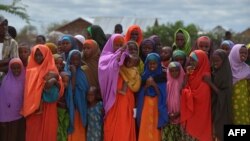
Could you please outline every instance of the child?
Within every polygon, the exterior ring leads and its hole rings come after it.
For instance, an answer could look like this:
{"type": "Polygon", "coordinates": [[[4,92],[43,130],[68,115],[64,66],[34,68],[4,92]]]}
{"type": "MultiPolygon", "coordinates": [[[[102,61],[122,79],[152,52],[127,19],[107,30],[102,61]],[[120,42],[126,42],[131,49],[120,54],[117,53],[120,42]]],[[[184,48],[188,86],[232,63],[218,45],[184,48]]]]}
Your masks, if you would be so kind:
{"type": "Polygon", "coordinates": [[[220,48],[226,51],[227,55],[229,55],[231,50],[234,45],[235,44],[232,44],[229,40],[225,40],[221,43],[220,48]]]}
{"type": "Polygon", "coordinates": [[[29,48],[28,44],[24,43],[20,43],[18,47],[19,58],[21,59],[24,66],[26,68],[28,64],[28,61],[30,53],[30,46],[29,48]]]}
{"type": "Polygon", "coordinates": [[[129,27],[127,32],[125,36],[125,41],[126,43],[131,40],[137,42],[137,43],[140,47],[140,45],[143,39],[143,34],[141,28],[137,25],[133,25],[129,27]]]}
{"type": "Polygon", "coordinates": [[[173,49],[174,50],[178,49],[184,51],[186,55],[189,55],[191,51],[191,41],[190,36],[188,32],[182,28],[181,28],[177,29],[177,30],[174,35],[174,44],[172,45],[173,49]]]}
{"type": "Polygon", "coordinates": [[[249,111],[250,104],[249,97],[250,93],[249,88],[250,70],[249,66],[245,63],[246,59],[247,59],[248,53],[246,46],[243,44],[236,44],[232,49],[229,55],[229,59],[231,67],[233,79],[233,87],[232,102],[233,120],[233,124],[244,124],[249,125],[250,123],[250,109],[249,111]]]}
{"type": "Polygon", "coordinates": [[[162,49],[161,47],[160,54],[162,67],[164,72],[168,71],[167,70],[167,68],[169,64],[170,63],[172,58],[172,52],[173,54],[172,49],[171,47],[163,47],[162,49]]]}
{"type": "Polygon", "coordinates": [[[144,39],[141,44],[140,47],[140,57],[144,63],[145,61],[145,60],[148,54],[151,53],[155,52],[156,47],[155,49],[155,43],[153,39],[146,38],[148,39],[144,39]]]}
{"type": "Polygon", "coordinates": [[[172,60],[175,61],[179,62],[182,66],[184,69],[186,67],[186,63],[187,57],[185,56],[187,56],[184,51],[180,50],[176,49],[178,50],[175,50],[173,53],[172,60]]]}
{"type": "MultiPolygon", "coordinates": [[[[139,55],[139,47],[137,43],[137,42],[130,40],[132,41],[128,41],[127,44],[128,53],[132,55],[139,55]]],[[[143,61],[140,59],[140,61],[138,67],[137,67],[140,74],[142,74],[143,73],[144,65],[143,61]]]]}
{"type": "Polygon", "coordinates": [[[139,139],[137,140],[142,141],[153,140],[157,141],[161,139],[161,128],[165,126],[167,124],[168,120],[166,102],[166,78],[164,83],[156,83],[152,78],[156,75],[162,74],[161,62],[160,57],[158,54],[154,53],[150,53],[147,57],[145,63],[145,67],[144,72],[142,76],[142,80],[146,80],[146,84],[141,86],[141,88],[138,94],[137,113],[137,122],[139,129],[139,139]]]}
{"type": "MultiPolygon", "coordinates": [[[[57,116],[57,101],[58,97],[62,96],[64,88],[62,84],[61,78],[57,79],[59,74],[55,65],[53,56],[49,49],[44,45],[39,44],[33,47],[31,51],[30,59],[28,65],[26,69],[25,90],[24,97],[24,102],[23,106],[22,113],[26,118],[26,140],[29,141],[37,140],[38,141],[53,140],[57,140],[57,125],[58,127],[57,121],[58,117],[57,116]],[[46,89],[46,92],[49,92],[48,96],[56,97],[56,100],[52,102],[43,102],[42,106],[42,110],[41,114],[36,114],[37,109],[39,109],[40,103],[42,100],[44,89],[46,89]],[[58,81],[61,85],[59,87],[55,87],[53,90],[52,87],[55,83],[58,83],[54,81],[58,81]],[[45,79],[47,80],[45,84],[45,79]]],[[[44,98],[43,101],[47,101],[44,98]]]]}
{"type": "Polygon", "coordinates": [[[86,139],[86,135],[87,113],[87,101],[86,97],[89,86],[86,75],[85,74],[82,70],[81,67],[81,52],[77,50],[71,50],[68,57],[67,62],[65,66],[65,72],[66,72],[71,75],[70,76],[70,80],[67,88],[66,89],[65,95],[67,107],[69,114],[69,118],[68,137],[68,141],[72,141],[77,140],[86,139]]]}
{"type": "Polygon", "coordinates": [[[104,112],[103,109],[103,105],[102,101],[98,101],[98,90],[95,86],[91,86],[88,91],[87,97],[88,105],[88,114],[87,118],[88,122],[87,133],[87,141],[102,141],[103,139],[103,116],[104,112]]]}
{"type": "MultiPolygon", "coordinates": [[[[138,73],[137,67],[139,63],[139,61],[140,61],[138,56],[134,55],[129,55],[125,58],[124,63],[124,64],[121,68],[120,73],[121,75],[125,75],[124,74],[126,70],[126,69],[130,69],[130,77],[134,77],[138,76],[139,72],[138,73]]],[[[124,80],[123,83],[121,90],[118,90],[119,93],[125,95],[128,87],[130,87],[131,90],[132,89],[134,88],[130,86],[132,86],[136,84],[136,82],[128,82],[128,80],[124,80]]],[[[135,77],[134,80],[137,80],[135,77]]]]}
{"type": "Polygon", "coordinates": [[[23,102],[24,88],[25,76],[25,72],[24,67],[21,60],[18,58],[13,58],[9,63],[9,67],[7,75],[3,78],[2,84],[0,87],[0,132],[1,130],[0,136],[0,140],[3,141],[24,141],[25,139],[25,121],[21,114],[20,113],[22,106],[23,102]]]}
{"type": "Polygon", "coordinates": [[[228,58],[227,52],[221,49],[217,49],[213,54],[212,56],[213,68],[214,70],[212,74],[212,82],[210,78],[205,80],[210,86],[213,90],[212,95],[212,109],[213,125],[214,129],[213,134],[214,132],[214,138],[219,139],[219,141],[223,141],[224,139],[223,128],[225,124],[232,124],[232,94],[233,87],[232,84],[232,73],[230,64],[228,58]]]}
{"type": "Polygon", "coordinates": [[[62,72],[64,70],[65,64],[64,60],[63,59],[62,55],[58,54],[55,54],[53,55],[56,66],[59,72],[62,72]]]}
{"type": "Polygon", "coordinates": [[[188,72],[187,82],[181,94],[181,111],[180,116],[181,124],[185,131],[187,135],[186,137],[189,139],[197,139],[203,141],[208,141],[212,140],[211,115],[211,94],[209,85],[203,80],[206,77],[210,77],[210,65],[206,52],[205,52],[201,50],[196,50],[192,52],[191,51],[189,60],[190,66],[188,66],[189,71],[188,69],[187,74],[188,72]],[[199,132],[202,131],[204,132],[199,132]]]}
{"type": "Polygon", "coordinates": [[[167,95],[168,93],[167,101],[168,115],[170,119],[170,124],[167,125],[164,129],[163,136],[163,140],[175,141],[180,140],[181,140],[180,121],[180,97],[182,86],[182,84],[184,80],[185,73],[180,63],[178,62],[172,62],[168,65],[167,76],[168,79],[167,84],[167,95]]]}

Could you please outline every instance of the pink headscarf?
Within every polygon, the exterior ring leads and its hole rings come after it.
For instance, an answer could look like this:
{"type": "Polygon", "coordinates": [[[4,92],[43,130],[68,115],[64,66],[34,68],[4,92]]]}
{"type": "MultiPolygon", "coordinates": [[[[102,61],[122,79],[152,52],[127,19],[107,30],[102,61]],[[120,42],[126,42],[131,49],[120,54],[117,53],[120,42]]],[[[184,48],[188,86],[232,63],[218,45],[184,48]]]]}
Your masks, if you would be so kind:
{"type": "MultiPolygon", "coordinates": [[[[184,79],[185,73],[180,63],[178,62],[172,62],[168,65],[167,74],[167,102],[168,112],[171,113],[176,113],[180,112],[180,101],[181,87],[184,79]],[[170,68],[174,68],[172,67],[176,67],[180,68],[180,74],[178,78],[176,79],[172,77],[169,71],[170,68]]],[[[173,121],[172,120],[172,124],[176,124],[179,123],[180,119],[179,118],[173,121]]]]}

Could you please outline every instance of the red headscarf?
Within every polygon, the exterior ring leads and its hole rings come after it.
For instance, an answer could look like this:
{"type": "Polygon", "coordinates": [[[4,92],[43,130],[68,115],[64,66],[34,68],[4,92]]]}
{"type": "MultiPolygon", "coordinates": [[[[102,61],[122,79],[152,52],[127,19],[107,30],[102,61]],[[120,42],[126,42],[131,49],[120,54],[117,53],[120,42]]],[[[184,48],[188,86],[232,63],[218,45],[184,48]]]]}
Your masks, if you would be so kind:
{"type": "MultiPolygon", "coordinates": [[[[39,107],[41,99],[42,92],[45,84],[44,77],[49,71],[53,71],[55,73],[59,75],[58,71],[55,64],[53,56],[50,50],[44,45],[39,44],[33,47],[31,52],[30,59],[30,60],[27,67],[26,74],[25,87],[24,100],[22,112],[22,115],[26,117],[36,111],[39,107]],[[41,51],[44,58],[42,64],[37,64],[35,61],[35,53],[38,48],[41,51]]],[[[63,88],[62,82],[60,77],[61,90],[60,88],[60,95],[64,94],[63,93],[63,88]]]]}
{"type": "Polygon", "coordinates": [[[132,31],[137,31],[139,33],[137,41],[136,41],[140,47],[140,45],[143,39],[143,34],[141,28],[137,25],[133,25],[129,27],[127,32],[125,36],[125,42],[127,43],[129,40],[130,42],[131,36],[132,31]]]}

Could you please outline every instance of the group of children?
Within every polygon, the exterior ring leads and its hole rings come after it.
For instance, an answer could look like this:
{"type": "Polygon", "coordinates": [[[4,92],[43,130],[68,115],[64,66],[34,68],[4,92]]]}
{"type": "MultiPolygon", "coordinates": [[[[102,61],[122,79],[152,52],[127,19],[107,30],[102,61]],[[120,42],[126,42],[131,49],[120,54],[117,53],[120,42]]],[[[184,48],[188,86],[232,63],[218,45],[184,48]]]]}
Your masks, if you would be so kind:
{"type": "Polygon", "coordinates": [[[143,40],[141,28],[136,25],[131,26],[125,36],[121,34],[113,34],[109,39],[105,39],[102,29],[97,24],[88,28],[88,39],[84,40],[82,35],[80,39],[70,35],[65,35],[60,38],[56,46],[45,45],[41,42],[30,49],[29,45],[20,42],[18,49],[19,58],[13,58],[9,63],[9,69],[0,86],[0,121],[6,128],[1,127],[1,140],[10,141],[14,140],[39,141],[103,141],[115,141],[119,140],[130,141],[164,140],[169,141],[190,140],[209,141],[216,140],[223,141],[223,124],[250,124],[249,91],[250,68],[246,62],[248,58],[248,48],[242,44],[234,44],[228,40],[223,41],[220,48],[213,51],[209,37],[203,35],[197,39],[195,47],[191,47],[191,40],[187,31],[179,28],[174,35],[175,40],[172,47],[166,46],[161,46],[160,39],[156,34],[143,40]],[[80,41],[81,45],[76,43],[80,41]]]}

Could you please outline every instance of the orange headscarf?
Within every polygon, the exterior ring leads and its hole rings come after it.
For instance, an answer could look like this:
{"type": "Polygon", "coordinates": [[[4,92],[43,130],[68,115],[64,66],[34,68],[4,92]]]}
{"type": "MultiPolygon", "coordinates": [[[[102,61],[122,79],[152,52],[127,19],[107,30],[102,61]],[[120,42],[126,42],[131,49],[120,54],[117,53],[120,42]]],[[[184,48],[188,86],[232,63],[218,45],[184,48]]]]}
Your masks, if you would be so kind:
{"type": "Polygon", "coordinates": [[[143,34],[141,28],[137,25],[133,25],[129,27],[127,32],[125,36],[125,42],[127,43],[129,40],[130,42],[131,36],[132,31],[137,31],[139,33],[137,41],[136,41],[140,47],[140,45],[143,39],[143,34]]]}
{"type": "MultiPolygon", "coordinates": [[[[36,111],[39,107],[42,95],[42,92],[45,84],[44,77],[49,71],[52,71],[59,75],[58,71],[55,64],[53,56],[49,48],[44,45],[39,44],[35,46],[34,46],[31,51],[30,60],[27,67],[26,72],[25,88],[24,99],[23,108],[21,114],[25,117],[31,114],[36,111]],[[41,65],[36,63],[34,58],[35,56],[35,51],[38,49],[42,52],[44,59],[41,65]]],[[[62,83],[61,78],[59,78],[61,87],[60,90],[60,96],[62,96],[63,92],[63,87],[62,83]]]]}

